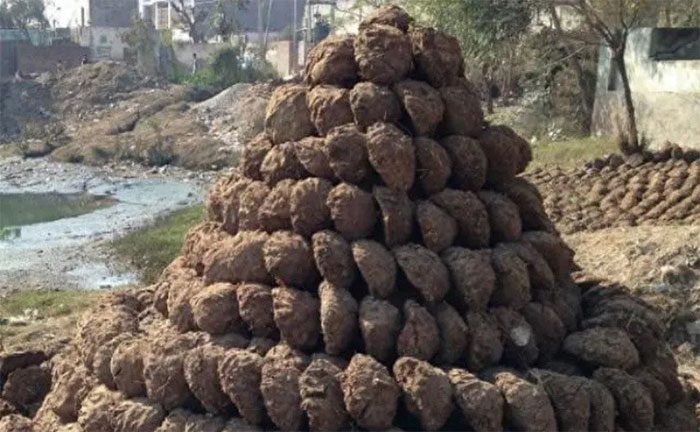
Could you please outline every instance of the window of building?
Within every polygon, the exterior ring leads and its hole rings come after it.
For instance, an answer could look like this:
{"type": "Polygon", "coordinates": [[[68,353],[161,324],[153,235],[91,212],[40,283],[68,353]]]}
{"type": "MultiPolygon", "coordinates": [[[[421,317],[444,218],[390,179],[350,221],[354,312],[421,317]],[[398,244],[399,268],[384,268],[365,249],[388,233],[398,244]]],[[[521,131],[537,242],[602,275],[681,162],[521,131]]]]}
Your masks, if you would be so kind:
{"type": "Polygon", "coordinates": [[[659,61],[688,60],[700,60],[700,28],[656,28],[652,30],[650,49],[650,58],[659,61]]]}

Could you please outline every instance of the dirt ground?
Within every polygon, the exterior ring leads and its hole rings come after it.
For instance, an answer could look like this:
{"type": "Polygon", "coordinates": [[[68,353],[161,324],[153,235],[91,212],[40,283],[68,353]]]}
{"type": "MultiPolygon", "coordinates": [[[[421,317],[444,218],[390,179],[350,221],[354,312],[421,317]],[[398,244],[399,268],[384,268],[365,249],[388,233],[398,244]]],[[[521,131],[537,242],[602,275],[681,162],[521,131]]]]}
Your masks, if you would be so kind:
{"type": "Polygon", "coordinates": [[[118,161],[132,161],[148,166],[174,165],[190,169],[205,170],[233,165],[237,161],[241,143],[260,132],[272,84],[236,85],[212,98],[209,92],[189,86],[174,85],[142,75],[128,66],[113,62],[99,62],[78,67],[62,74],[45,74],[33,80],[3,84],[5,93],[11,95],[3,103],[3,114],[0,118],[0,144],[0,154],[17,154],[33,157],[49,155],[55,160],[98,165],[118,161]]]}
{"type": "MultiPolygon", "coordinates": [[[[565,240],[576,252],[576,261],[585,274],[624,285],[658,310],[666,325],[666,338],[674,352],[679,365],[679,372],[693,389],[696,403],[700,401],[700,225],[687,226],[647,226],[610,228],[592,232],[583,232],[564,236],[565,240]]],[[[700,402],[695,408],[700,416],[700,402]]]]}
{"type": "Polygon", "coordinates": [[[700,226],[648,226],[611,228],[590,232],[583,232],[565,236],[566,241],[576,252],[577,263],[589,274],[623,284],[640,293],[646,293],[650,291],[672,291],[673,271],[682,266],[687,266],[692,270],[700,270],[700,226]]]}

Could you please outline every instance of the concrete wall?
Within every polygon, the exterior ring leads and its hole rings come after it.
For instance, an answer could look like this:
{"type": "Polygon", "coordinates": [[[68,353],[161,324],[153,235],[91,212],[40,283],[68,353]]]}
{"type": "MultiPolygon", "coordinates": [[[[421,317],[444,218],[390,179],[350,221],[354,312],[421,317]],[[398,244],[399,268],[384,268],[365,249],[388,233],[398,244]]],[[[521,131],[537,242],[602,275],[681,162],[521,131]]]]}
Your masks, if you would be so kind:
{"type": "Polygon", "coordinates": [[[85,27],[75,30],[74,38],[80,45],[88,48],[90,53],[89,56],[91,60],[110,60],[121,61],[125,60],[125,51],[130,47],[121,40],[123,34],[129,30],[128,28],[96,27],[85,27]]]}
{"type": "Polygon", "coordinates": [[[197,53],[198,61],[202,67],[214,54],[214,53],[223,48],[230,46],[228,43],[203,43],[199,44],[185,43],[175,43],[174,46],[175,57],[178,62],[188,67],[192,67],[193,53],[197,53]]]}
{"type": "Polygon", "coordinates": [[[61,61],[65,69],[71,68],[79,65],[83,55],[89,54],[89,49],[74,43],[62,43],[49,46],[36,46],[24,41],[17,44],[18,62],[18,68],[23,73],[32,73],[55,72],[57,68],[58,61],[61,61]]]}
{"type": "Polygon", "coordinates": [[[266,55],[267,61],[271,63],[281,78],[291,75],[293,72],[294,63],[292,59],[292,49],[293,51],[292,41],[274,41],[269,43],[266,55]]]}
{"type": "Polygon", "coordinates": [[[0,81],[5,79],[13,77],[17,70],[18,64],[17,45],[17,41],[11,40],[0,40],[0,81]]]}
{"type": "MultiPolygon", "coordinates": [[[[700,149],[700,123],[697,119],[700,112],[700,60],[685,60],[657,61],[649,57],[652,28],[637,29],[630,35],[625,59],[636,109],[636,116],[639,130],[650,142],[653,148],[658,148],[667,140],[674,142],[686,147],[700,149]]],[[[622,87],[618,76],[611,77],[611,64],[609,51],[601,47],[598,66],[598,79],[592,125],[593,132],[598,135],[615,135],[618,120],[624,121],[626,117],[624,110],[622,87]]]]}

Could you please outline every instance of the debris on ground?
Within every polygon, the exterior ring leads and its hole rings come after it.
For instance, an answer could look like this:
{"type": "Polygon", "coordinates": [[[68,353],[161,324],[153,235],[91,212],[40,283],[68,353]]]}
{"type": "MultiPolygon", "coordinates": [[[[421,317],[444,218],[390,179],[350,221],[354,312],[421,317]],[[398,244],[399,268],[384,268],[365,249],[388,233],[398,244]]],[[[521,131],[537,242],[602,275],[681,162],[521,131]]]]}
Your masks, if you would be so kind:
{"type": "Polygon", "coordinates": [[[19,153],[27,157],[38,157],[48,155],[57,160],[98,165],[114,162],[132,161],[148,166],[175,165],[191,169],[208,170],[235,165],[242,144],[262,131],[266,106],[274,84],[237,84],[208,100],[199,102],[196,90],[187,86],[175,85],[141,74],[133,68],[121,63],[105,61],[80,66],[67,73],[51,75],[40,83],[33,81],[5,84],[8,96],[2,121],[4,126],[0,142],[16,142],[19,153]]]}
{"type": "MultiPolygon", "coordinates": [[[[115,293],[83,317],[72,349],[53,365],[51,389],[32,421],[35,431],[89,430],[114,431],[359,429],[390,430],[698,430],[676,363],[663,338],[663,324],[651,307],[622,288],[591,280],[574,281],[573,252],[553,229],[536,186],[520,176],[532,158],[529,145],[505,126],[482,126],[483,115],[474,112],[478,97],[464,79],[462,53],[455,39],[435,30],[408,26],[412,19],[399,7],[379,7],[360,27],[359,37],[322,42],[316,49],[329,55],[311,55],[306,82],[319,86],[339,83],[333,71],[342,70],[344,87],[369,80],[396,93],[403,108],[402,118],[392,125],[379,118],[365,129],[350,123],[320,135],[317,126],[333,124],[333,112],[354,110],[346,88],[335,89],[332,103],[312,112],[308,105],[309,86],[293,84],[276,89],[267,108],[264,134],[242,154],[244,170],[218,180],[209,196],[209,220],[189,233],[183,251],[153,287],[115,293]],[[318,134],[319,160],[327,159],[328,178],[315,178],[297,156],[297,142],[318,134]],[[415,207],[423,202],[447,224],[416,223],[415,207]],[[445,101],[434,85],[459,87],[470,99],[445,101]],[[348,54],[351,42],[355,49],[354,64],[348,54]],[[425,151],[415,151],[418,136],[425,151]],[[440,141],[461,131],[467,135],[440,141]],[[207,297],[228,296],[224,303],[207,297]]],[[[9,417],[27,431],[28,419],[9,417]]]]}

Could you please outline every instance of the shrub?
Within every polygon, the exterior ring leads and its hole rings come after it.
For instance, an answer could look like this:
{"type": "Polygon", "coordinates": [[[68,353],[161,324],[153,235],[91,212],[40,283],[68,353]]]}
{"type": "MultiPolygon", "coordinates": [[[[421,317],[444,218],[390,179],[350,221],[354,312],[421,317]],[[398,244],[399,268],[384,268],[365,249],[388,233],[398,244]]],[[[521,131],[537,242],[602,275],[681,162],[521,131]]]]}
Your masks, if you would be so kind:
{"type": "Polygon", "coordinates": [[[214,54],[208,65],[193,75],[185,75],[181,68],[176,68],[174,75],[171,79],[175,82],[188,84],[192,86],[209,89],[214,92],[218,92],[235,84],[272,79],[276,78],[276,73],[270,63],[245,54],[241,47],[234,46],[221,49],[214,54]]]}

